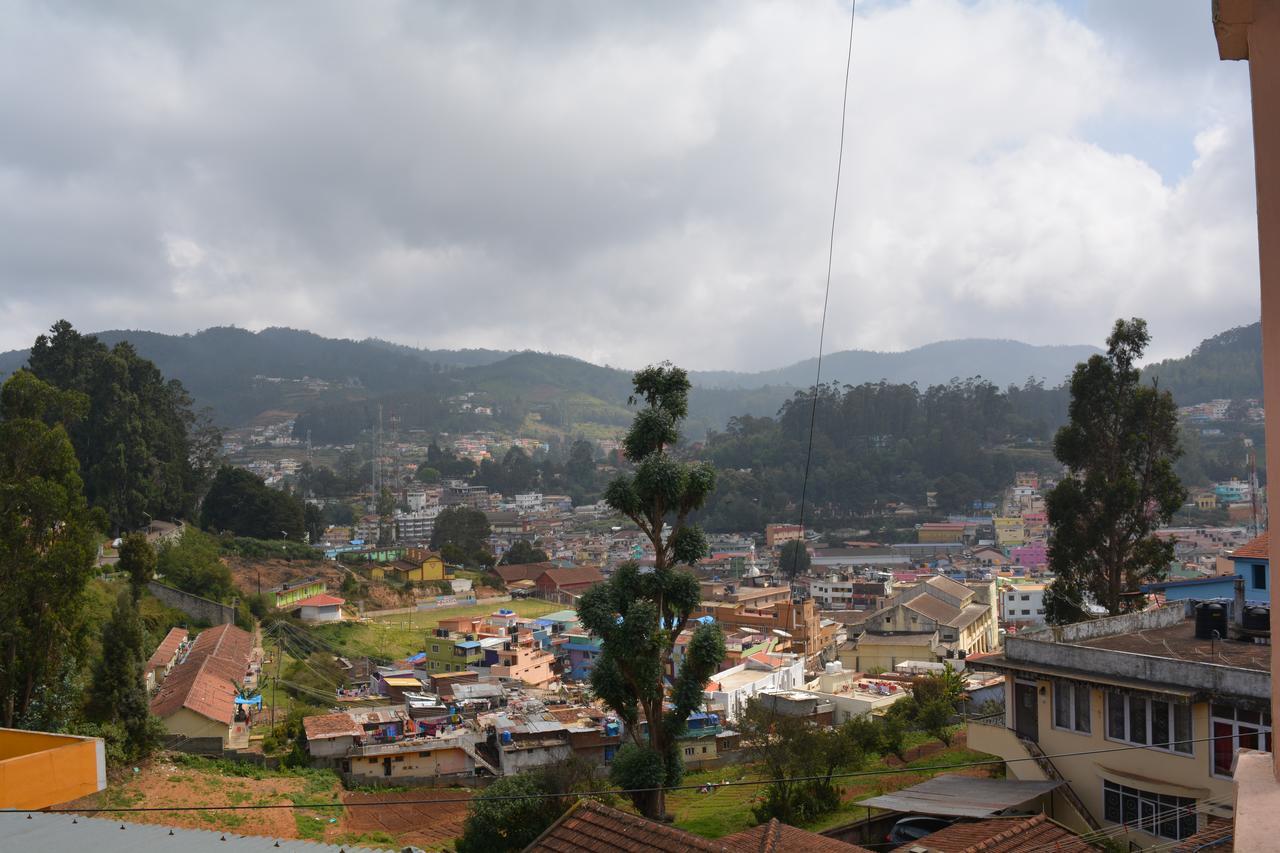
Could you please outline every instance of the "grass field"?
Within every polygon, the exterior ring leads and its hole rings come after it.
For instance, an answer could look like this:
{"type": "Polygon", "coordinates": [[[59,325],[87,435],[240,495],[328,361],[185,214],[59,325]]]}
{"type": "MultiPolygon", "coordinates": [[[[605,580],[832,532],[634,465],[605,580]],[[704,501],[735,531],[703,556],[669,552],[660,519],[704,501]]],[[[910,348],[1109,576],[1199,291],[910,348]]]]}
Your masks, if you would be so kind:
{"type": "Polygon", "coordinates": [[[460,616],[484,615],[502,608],[511,609],[521,616],[531,618],[566,609],[566,606],[533,599],[526,599],[500,603],[487,603],[384,617],[361,623],[349,622],[313,627],[309,629],[317,638],[348,655],[394,660],[403,658],[423,650],[425,638],[437,625],[440,620],[460,616]]]}

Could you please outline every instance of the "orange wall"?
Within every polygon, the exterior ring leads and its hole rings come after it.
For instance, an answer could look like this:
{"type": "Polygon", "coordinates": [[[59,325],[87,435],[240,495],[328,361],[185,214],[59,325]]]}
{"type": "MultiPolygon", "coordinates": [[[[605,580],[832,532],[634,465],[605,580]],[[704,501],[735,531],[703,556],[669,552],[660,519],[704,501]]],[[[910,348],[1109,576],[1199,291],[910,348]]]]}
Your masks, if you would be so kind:
{"type": "Polygon", "coordinates": [[[105,786],[104,769],[100,762],[102,744],[100,740],[21,731],[0,729],[0,808],[17,808],[38,809],[62,803],[96,792],[105,786]]]}

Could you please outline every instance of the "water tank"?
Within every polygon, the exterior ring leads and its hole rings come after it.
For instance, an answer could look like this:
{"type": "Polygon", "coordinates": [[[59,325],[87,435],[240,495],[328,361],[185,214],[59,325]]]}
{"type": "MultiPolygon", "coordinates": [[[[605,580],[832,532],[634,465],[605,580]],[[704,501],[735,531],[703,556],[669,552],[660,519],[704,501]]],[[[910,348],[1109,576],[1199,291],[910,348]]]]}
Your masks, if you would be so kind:
{"type": "Polygon", "coordinates": [[[1257,606],[1250,606],[1245,608],[1243,615],[1243,630],[1251,632],[1270,632],[1270,612],[1269,607],[1257,606]]]}
{"type": "Polygon", "coordinates": [[[709,715],[709,720],[711,725],[719,725],[720,719],[718,714],[713,713],[709,715]]]}
{"type": "Polygon", "coordinates": [[[1202,602],[1195,608],[1195,635],[1197,639],[1214,639],[1216,631],[1216,638],[1223,639],[1227,638],[1227,616],[1226,609],[1222,604],[1214,602],[1202,602]]]}
{"type": "Polygon", "coordinates": [[[824,670],[826,674],[840,674],[843,670],[842,663],[839,661],[825,663],[824,670]]]}
{"type": "Polygon", "coordinates": [[[510,745],[512,742],[512,737],[510,731],[502,731],[500,734],[500,740],[503,745],[510,745]]]}
{"type": "Polygon", "coordinates": [[[967,650],[963,649],[959,649],[957,652],[958,659],[962,660],[966,659],[967,654],[967,650]]]}

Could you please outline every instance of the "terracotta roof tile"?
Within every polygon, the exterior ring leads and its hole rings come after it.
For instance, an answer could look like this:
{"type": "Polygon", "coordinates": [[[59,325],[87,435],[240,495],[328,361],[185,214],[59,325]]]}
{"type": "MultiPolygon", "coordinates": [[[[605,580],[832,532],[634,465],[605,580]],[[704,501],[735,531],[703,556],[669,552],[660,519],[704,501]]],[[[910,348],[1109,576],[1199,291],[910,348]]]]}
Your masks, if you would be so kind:
{"type": "Polygon", "coordinates": [[[198,635],[183,661],[175,666],[151,701],[151,712],[162,719],[185,707],[203,716],[229,725],[234,720],[234,701],[239,686],[247,674],[254,640],[247,632],[228,624],[205,630],[198,635]]]}
{"type": "Polygon", "coordinates": [[[186,628],[173,627],[158,646],[146,665],[144,672],[149,672],[168,665],[172,661],[183,641],[187,640],[188,632],[186,628]]]}
{"type": "Polygon", "coordinates": [[[566,568],[547,568],[535,578],[535,582],[540,581],[545,577],[558,588],[563,587],[599,583],[605,578],[597,568],[589,566],[578,566],[566,568]]]}
{"type": "Polygon", "coordinates": [[[870,853],[865,848],[833,838],[794,827],[773,819],[768,822],[718,840],[734,853],[870,853]]]}
{"type": "Polygon", "coordinates": [[[655,853],[682,853],[686,851],[704,851],[722,853],[730,849],[720,843],[714,842],[680,829],[610,808],[590,799],[581,799],[525,849],[525,853],[641,853],[646,850],[655,853]]]}
{"type": "Polygon", "coordinates": [[[363,728],[347,713],[332,713],[320,715],[304,717],[303,724],[305,733],[308,740],[322,739],[346,736],[360,737],[363,733],[363,728]]]}
{"type": "Polygon", "coordinates": [[[1265,532],[1230,553],[1232,558],[1269,559],[1269,532],[1265,532]]]}
{"type": "Polygon", "coordinates": [[[1027,818],[997,818],[973,822],[957,823],[923,838],[898,847],[893,853],[902,853],[922,849],[934,853],[1024,853],[1047,851],[1058,853],[1096,853],[1098,848],[1083,841],[1080,837],[1042,814],[1027,818]]]}
{"type": "Polygon", "coordinates": [[[291,608],[296,608],[304,606],[331,606],[336,605],[340,606],[345,604],[345,600],[339,597],[325,594],[318,594],[297,601],[290,605],[291,608]]]}

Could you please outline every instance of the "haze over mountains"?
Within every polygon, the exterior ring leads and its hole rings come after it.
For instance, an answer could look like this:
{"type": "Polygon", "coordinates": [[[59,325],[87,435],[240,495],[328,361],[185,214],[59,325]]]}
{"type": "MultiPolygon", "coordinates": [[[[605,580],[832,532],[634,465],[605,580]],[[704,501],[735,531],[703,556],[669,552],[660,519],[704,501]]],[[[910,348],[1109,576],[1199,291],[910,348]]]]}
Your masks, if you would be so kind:
{"type": "MultiPolygon", "coordinates": [[[[477,391],[530,410],[552,412],[564,423],[626,424],[630,416],[624,408],[630,389],[630,372],[561,355],[497,350],[424,350],[377,340],[350,341],[284,328],[270,328],[257,332],[220,326],[184,336],[116,329],[95,333],[108,346],[127,339],[169,377],[181,380],[200,405],[210,406],[222,425],[237,426],[272,408],[293,411],[362,406],[385,395],[430,395],[437,401],[450,394],[477,391]],[[305,376],[332,384],[319,392],[272,380],[302,380],[305,376]]],[[[916,383],[922,388],[958,378],[982,377],[1001,387],[1035,378],[1051,388],[1063,382],[1077,363],[1100,351],[1092,346],[1037,346],[1010,340],[969,339],[938,342],[902,352],[843,351],[824,355],[822,381],[856,385],[865,382],[916,383]]],[[[1170,360],[1147,368],[1185,404],[1225,395],[1251,396],[1260,393],[1260,339],[1256,324],[1211,337],[1185,358],[1170,360]]],[[[813,383],[815,362],[811,359],[763,372],[692,371],[691,434],[720,429],[734,414],[773,415],[784,400],[813,383]]],[[[6,376],[26,362],[27,351],[0,352],[0,376],[6,376]]]]}

